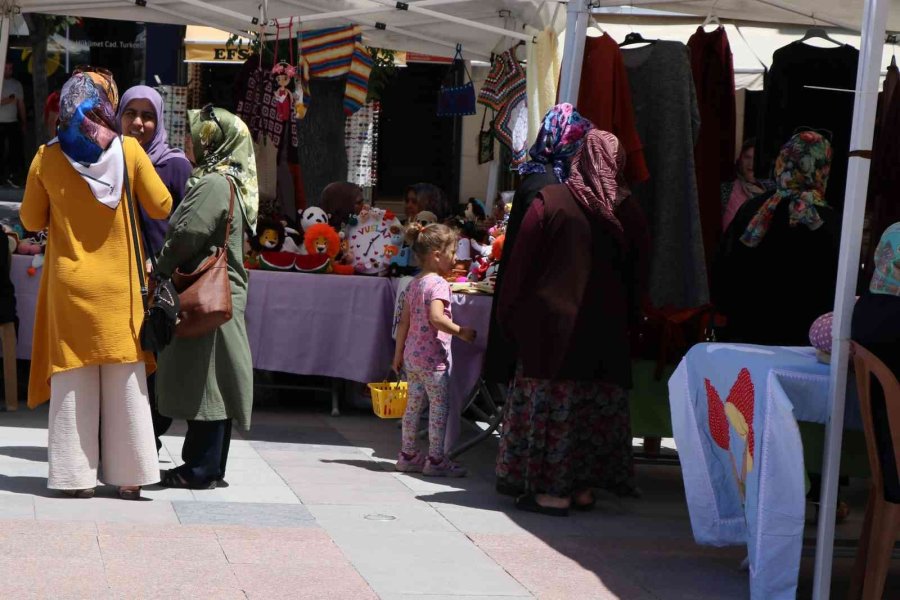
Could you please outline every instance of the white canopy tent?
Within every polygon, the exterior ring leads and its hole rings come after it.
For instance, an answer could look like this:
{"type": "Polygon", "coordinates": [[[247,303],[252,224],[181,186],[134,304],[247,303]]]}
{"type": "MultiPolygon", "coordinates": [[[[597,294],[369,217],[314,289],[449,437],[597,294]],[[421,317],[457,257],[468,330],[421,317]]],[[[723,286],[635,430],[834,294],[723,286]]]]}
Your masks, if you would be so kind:
{"type": "MultiPolygon", "coordinates": [[[[900,0],[665,0],[595,1],[577,0],[419,0],[406,3],[379,0],[247,0],[0,0],[0,55],[6,54],[11,18],[22,11],[133,21],[207,25],[237,33],[261,29],[265,34],[274,32],[274,19],[284,26],[292,17],[295,26],[309,28],[352,23],[360,24],[371,45],[451,57],[457,44],[462,44],[465,58],[482,59],[517,40],[530,41],[535,32],[547,26],[566,33],[560,95],[562,102],[577,98],[590,6],[645,7],[704,18],[714,9],[717,16],[737,21],[838,27],[861,34],[859,64],[850,151],[871,150],[878,88],[886,29],[900,32],[900,0]]],[[[840,259],[835,304],[835,331],[830,390],[831,415],[826,442],[816,560],[815,599],[829,598],[837,488],[849,349],[850,318],[853,306],[870,161],[857,153],[850,158],[840,251],[840,259]]]]}

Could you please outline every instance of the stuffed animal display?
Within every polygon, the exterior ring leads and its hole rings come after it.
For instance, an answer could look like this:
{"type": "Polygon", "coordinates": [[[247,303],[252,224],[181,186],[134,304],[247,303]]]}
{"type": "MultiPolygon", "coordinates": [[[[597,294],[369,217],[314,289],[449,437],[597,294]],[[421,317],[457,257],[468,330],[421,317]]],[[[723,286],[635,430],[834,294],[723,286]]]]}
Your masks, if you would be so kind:
{"type": "Polygon", "coordinates": [[[318,223],[306,228],[303,246],[307,253],[301,255],[296,253],[280,251],[262,252],[259,257],[259,268],[266,270],[281,271],[295,271],[303,273],[320,273],[353,274],[353,266],[340,264],[334,261],[340,250],[341,242],[339,235],[330,225],[323,223],[318,223]]]}

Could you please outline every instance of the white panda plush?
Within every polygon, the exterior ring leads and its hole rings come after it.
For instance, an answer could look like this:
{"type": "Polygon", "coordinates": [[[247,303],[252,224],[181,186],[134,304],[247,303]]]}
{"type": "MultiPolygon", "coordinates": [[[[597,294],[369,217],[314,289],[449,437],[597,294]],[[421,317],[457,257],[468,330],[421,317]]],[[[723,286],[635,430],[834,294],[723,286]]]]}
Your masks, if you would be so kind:
{"type": "MultiPolygon", "coordinates": [[[[310,226],[318,224],[328,224],[330,217],[324,210],[319,207],[309,207],[302,211],[298,211],[300,218],[300,223],[304,233],[310,226]]],[[[300,244],[298,251],[299,254],[306,255],[307,251],[304,244],[300,244]]]]}

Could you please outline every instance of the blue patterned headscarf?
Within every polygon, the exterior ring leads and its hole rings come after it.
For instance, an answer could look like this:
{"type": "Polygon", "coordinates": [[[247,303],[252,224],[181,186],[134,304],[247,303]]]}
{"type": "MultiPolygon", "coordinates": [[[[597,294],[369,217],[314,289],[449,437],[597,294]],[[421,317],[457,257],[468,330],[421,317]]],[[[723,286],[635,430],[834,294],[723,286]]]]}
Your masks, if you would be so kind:
{"type": "Polygon", "coordinates": [[[562,183],[568,179],[570,161],[583,142],[585,135],[594,128],[593,124],[578,113],[574,106],[568,103],[563,103],[552,107],[544,117],[537,139],[529,152],[531,160],[518,167],[521,175],[547,172],[546,166],[551,166],[558,180],[562,183]]]}
{"type": "Polygon", "coordinates": [[[879,294],[900,296],[900,223],[895,223],[886,229],[882,235],[874,257],[875,268],[869,288],[872,293],[879,294]]]}
{"type": "Polygon", "coordinates": [[[85,165],[95,164],[117,135],[117,129],[115,116],[118,104],[118,93],[113,78],[108,72],[92,71],[76,71],[64,85],[61,91],[59,121],[57,136],[63,152],[73,161],[85,165]]]}

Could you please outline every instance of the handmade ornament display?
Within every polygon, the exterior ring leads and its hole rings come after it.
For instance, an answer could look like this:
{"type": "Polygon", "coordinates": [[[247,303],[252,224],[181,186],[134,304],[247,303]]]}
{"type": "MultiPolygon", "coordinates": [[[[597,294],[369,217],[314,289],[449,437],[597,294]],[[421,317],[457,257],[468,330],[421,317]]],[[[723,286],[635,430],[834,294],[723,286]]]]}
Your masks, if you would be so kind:
{"type": "Polygon", "coordinates": [[[349,244],[349,251],[355,271],[360,274],[371,275],[383,275],[387,273],[392,259],[398,255],[402,244],[402,229],[399,219],[390,211],[366,206],[358,216],[355,224],[349,226],[347,236],[349,244]]]}
{"type": "Polygon", "coordinates": [[[345,148],[347,153],[348,167],[348,181],[364,188],[373,187],[377,184],[377,155],[380,115],[380,102],[369,102],[354,114],[346,118],[345,129],[345,148]]]}

